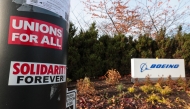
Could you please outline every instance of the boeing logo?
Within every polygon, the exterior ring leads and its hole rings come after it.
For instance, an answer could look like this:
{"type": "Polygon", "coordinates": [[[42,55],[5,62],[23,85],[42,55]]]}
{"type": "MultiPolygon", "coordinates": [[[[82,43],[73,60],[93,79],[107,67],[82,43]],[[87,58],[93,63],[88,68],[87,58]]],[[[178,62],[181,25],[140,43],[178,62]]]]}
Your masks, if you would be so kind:
{"type": "Polygon", "coordinates": [[[146,63],[142,63],[140,66],[140,72],[143,72],[147,70],[156,69],[165,69],[163,68],[168,69],[177,69],[179,66],[179,64],[150,64],[152,65],[148,68],[147,64],[146,63]]]}
{"type": "Polygon", "coordinates": [[[140,71],[142,72],[146,70],[151,70],[149,69],[148,69],[146,63],[142,63],[140,66],[140,71]]]}

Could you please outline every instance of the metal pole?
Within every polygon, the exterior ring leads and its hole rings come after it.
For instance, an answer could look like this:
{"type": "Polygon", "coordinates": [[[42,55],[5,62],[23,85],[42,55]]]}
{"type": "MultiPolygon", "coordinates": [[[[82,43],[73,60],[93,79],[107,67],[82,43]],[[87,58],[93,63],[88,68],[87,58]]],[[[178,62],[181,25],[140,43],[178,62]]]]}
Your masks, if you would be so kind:
{"type": "Polygon", "coordinates": [[[67,54],[68,24],[69,26],[68,18],[69,14],[70,0],[0,0],[0,109],[66,109],[66,76],[67,54]],[[63,4],[67,5],[68,10],[65,11],[62,7],[63,4]],[[68,4],[60,3],[65,1],[68,1],[68,4]]]}

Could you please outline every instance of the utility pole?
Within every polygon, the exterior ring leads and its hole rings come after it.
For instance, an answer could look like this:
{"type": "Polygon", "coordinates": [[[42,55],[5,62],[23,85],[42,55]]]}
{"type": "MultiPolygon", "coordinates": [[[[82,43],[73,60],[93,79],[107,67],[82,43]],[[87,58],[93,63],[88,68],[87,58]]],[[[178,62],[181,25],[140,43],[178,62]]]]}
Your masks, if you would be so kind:
{"type": "Polygon", "coordinates": [[[67,43],[69,27],[69,22],[70,0],[1,0],[0,3],[0,109],[66,109],[66,85],[67,51],[67,43]]]}

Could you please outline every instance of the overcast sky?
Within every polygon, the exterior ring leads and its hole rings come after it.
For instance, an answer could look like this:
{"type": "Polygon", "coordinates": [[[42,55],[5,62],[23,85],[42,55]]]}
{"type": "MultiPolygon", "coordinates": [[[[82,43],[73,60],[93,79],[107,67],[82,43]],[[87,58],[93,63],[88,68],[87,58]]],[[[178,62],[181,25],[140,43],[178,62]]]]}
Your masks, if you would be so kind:
{"type": "MultiPolygon", "coordinates": [[[[84,10],[84,6],[82,2],[83,1],[87,1],[85,0],[70,0],[71,5],[69,6],[71,6],[70,9],[70,21],[74,23],[75,25],[76,26],[80,28],[85,28],[85,27],[89,28],[88,27],[93,21],[93,20],[90,15],[85,12],[84,10]]],[[[171,5],[173,6],[178,5],[179,2],[178,1],[180,0],[170,0],[171,5]]],[[[187,5],[190,5],[190,0],[181,0],[179,1],[183,1],[183,3],[187,3],[187,5]]],[[[137,3],[133,3],[133,1],[135,2],[135,0],[131,0],[132,1],[130,5],[131,6],[136,6],[136,4],[137,3]]],[[[96,1],[100,1],[98,0],[93,0],[96,1]]]]}
{"type": "Polygon", "coordinates": [[[85,12],[84,11],[84,6],[82,2],[80,1],[82,0],[71,0],[70,4],[71,2],[70,13],[70,21],[74,23],[75,25],[76,26],[80,28],[84,26],[86,24],[91,24],[92,20],[90,16],[91,15],[89,15],[85,12]]]}

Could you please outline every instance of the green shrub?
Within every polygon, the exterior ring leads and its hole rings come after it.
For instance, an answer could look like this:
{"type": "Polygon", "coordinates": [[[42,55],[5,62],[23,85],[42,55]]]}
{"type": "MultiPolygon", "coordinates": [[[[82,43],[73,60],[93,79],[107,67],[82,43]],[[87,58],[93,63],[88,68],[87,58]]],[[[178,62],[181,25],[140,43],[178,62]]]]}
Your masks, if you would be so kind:
{"type": "Polygon", "coordinates": [[[134,93],[135,92],[135,88],[134,87],[131,87],[127,88],[127,89],[129,93],[134,93]]]}
{"type": "Polygon", "coordinates": [[[118,84],[116,87],[117,91],[121,92],[122,90],[123,92],[124,86],[122,83],[118,84]]]}
{"type": "Polygon", "coordinates": [[[167,95],[171,93],[172,91],[172,90],[169,86],[165,86],[165,88],[164,89],[160,89],[159,92],[163,95],[167,95]]]}
{"type": "Polygon", "coordinates": [[[160,97],[157,95],[153,93],[154,94],[149,95],[147,99],[146,100],[146,101],[151,103],[154,104],[156,104],[154,103],[160,101],[160,97]]]}
{"type": "Polygon", "coordinates": [[[154,89],[154,86],[150,85],[142,85],[144,86],[140,86],[140,88],[143,92],[147,94],[153,91],[154,91],[155,87],[154,89]]]}

